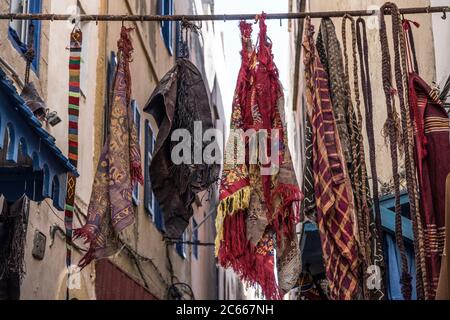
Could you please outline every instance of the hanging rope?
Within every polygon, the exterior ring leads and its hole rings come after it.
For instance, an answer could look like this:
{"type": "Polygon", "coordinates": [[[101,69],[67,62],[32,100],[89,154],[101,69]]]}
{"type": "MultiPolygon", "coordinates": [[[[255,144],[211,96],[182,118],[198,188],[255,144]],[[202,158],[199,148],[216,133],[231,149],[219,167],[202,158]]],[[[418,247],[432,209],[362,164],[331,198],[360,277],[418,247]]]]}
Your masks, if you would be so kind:
{"type": "Polygon", "coordinates": [[[349,15],[345,15],[342,22],[342,33],[344,46],[345,68],[345,78],[348,85],[349,95],[351,95],[349,80],[349,65],[348,67],[346,20],[350,20],[351,24],[352,44],[353,73],[354,87],[354,92],[356,104],[356,112],[357,118],[355,119],[352,110],[350,115],[351,119],[351,132],[353,160],[352,166],[355,198],[358,205],[357,212],[361,249],[363,254],[364,292],[365,298],[370,298],[366,280],[368,276],[366,271],[369,266],[373,264],[371,245],[371,237],[369,228],[371,219],[368,201],[369,195],[367,185],[367,170],[365,160],[365,154],[362,128],[361,97],[359,87],[357,47],[357,40],[355,19],[349,15]]]}
{"type": "MultiPolygon", "coordinates": [[[[373,119],[373,104],[372,89],[370,77],[370,71],[368,53],[368,45],[366,25],[364,18],[358,18],[356,22],[356,33],[360,63],[361,82],[365,107],[366,125],[366,131],[368,139],[369,149],[369,155],[372,179],[372,183],[373,203],[375,215],[375,219],[370,219],[371,223],[370,228],[375,229],[374,260],[374,265],[380,267],[382,280],[385,275],[384,270],[385,270],[384,259],[382,252],[383,244],[383,237],[381,219],[381,213],[379,199],[379,193],[378,178],[376,160],[376,150],[373,119]]],[[[382,288],[379,290],[380,294],[379,298],[383,299],[385,295],[383,286],[385,282],[382,282],[382,288]]]]}
{"type": "MultiPolygon", "coordinates": [[[[412,185],[408,188],[413,188],[415,196],[415,208],[417,209],[417,213],[411,216],[413,227],[414,236],[415,258],[417,262],[416,274],[418,295],[419,299],[427,299],[430,297],[431,289],[431,285],[428,281],[427,272],[425,247],[425,243],[419,204],[419,189],[415,174],[416,170],[414,161],[411,161],[411,177],[409,182],[406,182],[412,185]]],[[[402,49],[403,58],[407,61],[403,65],[404,69],[406,64],[409,72],[418,73],[418,65],[416,57],[412,25],[418,28],[420,25],[416,22],[409,20],[403,19],[402,24],[404,32],[400,40],[405,40],[402,49]]],[[[409,158],[414,160],[414,134],[411,127],[409,134],[410,143],[409,158]]],[[[409,99],[407,99],[408,104],[407,111],[416,112],[416,110],[410,110],[409,103],[409,99]]],[[[418,133],[419,135],[424,131],[418,128],[418,133]]],[[[404,86],[408,89],[409,85],[408,83],[404,86]]],[[[409,117],[406,120],[412,119],[407,115],[409,117]]]]}
{"type": "Polygon", "coordinates": [[[34,37],[35,29],[34,25],[31,21],[30,23],[28,33],[27,51],[26,51],[24,55],[26,62],[26,66],[25,77],[24,81],[26,86],[29,82],[31,65],[36,55],[34,47],[34,37]]]}
{"type": "MultiPolygon", "coordinates": [[[[397,93],[400,103],[402,126],[401,135],[405,150],[405,162],[407,181],[407,187],[410,200],[410,211],[413,222],[413,224],[417,223],[419,215],[419,203],[413,158],[413,130],[409,110],[408,102],[405,98],[405,91],[407,80],[406,51],[405,39],[403,35],[400,13],[397,7],[394,3],[386,3],[382,8],[382,13],[387,9],[391,10],[392,16],[393,44],[395,56],[395,78],[397,90],[393,90],[393,84],[391,62],[385,19],[384,14],[381,15],[380,40],[382,49],[383,63],[383,85],[385,93],[388,113],[388,120],[387,120],[389,135],[394,177],[396,225],[395,229],[396,241],[401,257],[402,273],[401,278],[402,292],[405,299],[410,300],[412,292],[411,279],[408,268],[408,262],[406,254],[402,230],[402,221],[400,201],[400,186],[398,168],[398,157],[396,139],[396,129],[393,122],[394,112],[394,96],[393,91],[397,93]]],[[[420,282],[418,278],[418,296],[422,296],[420,282]]]]}

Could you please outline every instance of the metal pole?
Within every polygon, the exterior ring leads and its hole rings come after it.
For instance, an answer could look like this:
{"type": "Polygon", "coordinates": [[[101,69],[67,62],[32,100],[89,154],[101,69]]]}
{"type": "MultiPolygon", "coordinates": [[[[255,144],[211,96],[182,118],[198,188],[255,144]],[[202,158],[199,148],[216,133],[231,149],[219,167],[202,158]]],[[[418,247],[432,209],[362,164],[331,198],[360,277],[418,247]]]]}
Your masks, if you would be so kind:
{"type": "MultiPolygon", "coordinates": [[[[134,22],[157,21],[221,21],[244,20],[251,20],[256,18],[257,14],[202,15],[112,15],[78,15],[80,16],[65,14],[30,14],[4,13],[0,15],[0,20],[32,20],[65,21],[78,18],[82,21],[92,21],[96,22],[103,21],[127,21],[134,22]]],[[[375,10],[351,10],[349,11],[306,12],[296,13],[275,13],[266,15],[266,19],[273,19],[277,20],[284,19],[300,19],[308,17],[314,18],[333,17],[342,17],[347,14],[353,16],[371,16],[379,13],[375,10]]],[[[404,8],[400,9],[400,14],[425,14],[450,12],[450,6],[440,6],[430,7],[422,7],[404,8]]],[[[390,10],[386,9],[386,14],[390,14],[390,10]]]]}

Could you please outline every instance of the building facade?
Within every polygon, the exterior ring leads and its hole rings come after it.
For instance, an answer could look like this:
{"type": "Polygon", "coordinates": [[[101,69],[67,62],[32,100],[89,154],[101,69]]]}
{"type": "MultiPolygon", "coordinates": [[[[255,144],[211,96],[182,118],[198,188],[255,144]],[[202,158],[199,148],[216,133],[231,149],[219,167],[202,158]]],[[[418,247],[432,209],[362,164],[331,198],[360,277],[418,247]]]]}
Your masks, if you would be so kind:
{"type": "MultiPolygon", "coordinates": [[[[38,202],[31,201],[28,218],[25,257],[26,272],[21,287],[20,299],[176,299],[218,299],[218,274],[212,245],[215,235],[215,206],[218,196],[215,190],[199,194],[194,205],[194,217],[181,241],[167,241],[164,237],[162,213],[154,203],[149,185],[136,188],[133,195],[136,213],[136,223],[126,230],[123,248],[114,257],[91,264],[80,272],[75,268],[71,271],[69,287],[67,292],[67,269],[65,265],[66,248],[64,226],[64,212],[57,209],[49,199],[38,202]],[[38,260],[32,253],[38,237],[41,241],[42,254],[38,260]]],[[[75,206],[74,229],[85,223],[97,163],[105,140],[108,105],[108,91],[111,86],[121,22],[81,22],[80,26],[83,33],[80,86],[81,90],[79,129],[79,158],[75,206]]],[[[135,29],[132,33],[134,51],[131,65],[132,89],[132,104],[139,135],[144,174],[148,174],[153,132],[143,108],[159,81],[173,66],[178,53],[179,24],[172,22],[138,22],[125,24],[135,29]]],[[[69,21],[43,21],[38,23],[35,45],[36,58],[31,67],[30,77],[48,108],[59,116],[61,123],[53,127],[44,122],[42,127],[56,139],[56,144],[65,156],[68,152],[67,137],[68,118],[67,109],[69,68],[69,37],[74,25],[69,21]]],[[[213,1],[205,0],[182,1],[108,0],[39,0],[19,1],[11,0],[0,3],[0,12],[36,12],[60,14],[107,14],[200,14],[213,12],[213,1]]],[[[190,58],[202,73],[210,98],[211,112],[215,120],[224,120],[220,77],[216,77],[214,65],[222,63],[223,55],[213,23],[203,24],[199,34],[190,33],[190,58]]],[[[18,44],[25,44],[29,24],[1,20],[0,31],[5,35],[0,45],[0,66],[14,82],[18,92],[23,88],[26,62],[18,44]],[[19,39],[11,37],[11,29],[15,30],[19,39]]],[[[86,249],[82,241],[76,240],[72,250],[73,264],[79,263],[86,249]]]]}

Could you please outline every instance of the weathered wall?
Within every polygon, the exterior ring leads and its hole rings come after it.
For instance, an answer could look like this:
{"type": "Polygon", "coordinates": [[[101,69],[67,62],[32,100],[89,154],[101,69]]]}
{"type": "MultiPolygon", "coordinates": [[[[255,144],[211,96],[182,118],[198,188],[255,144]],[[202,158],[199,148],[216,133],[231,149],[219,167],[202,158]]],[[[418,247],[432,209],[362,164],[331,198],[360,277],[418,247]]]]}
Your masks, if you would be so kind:
{"type": "MultiPolygon", "coordinates": [[[[117,51],[117,41],[120,34],[121,22],[81,24],[84,37],[81,78],[82,97],[80,104],[80,132],[79,171],[81,175],[77,182],[75,228],[79,227],[86,217],[95,170],[103,144],[107,67],[111,51],[117,51]]],[[[50,227],[56,226],[64,231],[64,213],[56,211],[49,201],[31,205],[26,248],[26,267],[27,273],[22,286],[22,299],[65,299],[66,286],[65,241],[63,232],[50,233],[50,227]],[[31,256],[34,235],[38,230],[47,236],[45,259],[40,262],[31,256]]],[[[152,263],[141,260],[135,261],[126,250],[122,250],[110,260],[147,288],[156,298],[166,299],[168,286],[172,280],[163,236],[156,228],[150,216],[144,211],[144,188],[139,188],[139,203],[136,207],[136,223],[124,232],[124,239],[131,248],[142,256],[151,259],[152,263]]],[[[38,84],[39,89],[49,108],[58,112],[63,122],[54,128],[45,128],[56,137],[58,146],[67,155],[67,110],[68,86],[69,36],[73,26],[64,21],[42,23],[40,72],[31,76],[38,84]]],[[[144,125],[147,116],[142,109],[159,81],[175,62],[175,43],[174,54],[170,55],[163,41],[160,24],[156,22],[125,24],[136,28],[132,35],[134,48],[131,70],[133,85],[132,98],[136,100],[141,112],[141,141],[145,142],[144,125]]],[[[192,261],[192,246],[186,246],[186,259],[175,252],[175,245],[169,245],[168,251],[175,281],[187,283],[193,287],[196,298],[213,299],[217,297],[217,275],[213,247],[199,247],[199,261],[192,261]]],[[[81,1],[81,13],[120,14],[156,14],[156,1],[132,0],[113,1],[109,0],[81,1]]],[[[70,298],[83,299],[95,299],[95,263],[73,277],[76,285],[70,293],[70,298]]],[[[25,63],[6,36],[0,43],[0,56],[23,78],[25,63]]],[[[43,9],[45,13],[69,13],[68,8],[77,5],[77,0],[44,0],[43,9]]],[[[208,87],[220,118],[224,115],[219,85],[214,74],[209,71],[208,87]]],[[[199,239],[203,242],[213,242],[215,234],[214,215],[199,230],[199,239]]],[[[204,196],[201,206],[195,208],[196,221],[200,223],[210,211],[217,196],[213,193],[210,201],[204,196]]],[[[175,13],[191,13],[194,7],[190,1],[175,1],[175,13]]],[[[194,49],[194,60],[200,69],[205,71],[204,46],[194,49]]],[[[73,250],[73,264],[79,262],[84,252],[73,250]]],[[[0,31],[7,36],[8,21],[1,20],[0,31]]],[[[1,2],[0,12],[9,12],[9,3],[1,2]]],[[[207,40],[215,39],[211,28],[207,40]]],[[[187,240],[193,239],[189,227],[187,240]]],[[[76,244],[84,248],[82,241],[77,240],[76,244]]],[[[144,142],[141,151],[144,155],[144,142]]]]}
{"type": "MultiPolygon", "coordinates": [[[[141,128],[143,128],[147,115],[142,112],[144,106],[158,82],[174,64],[176,48],[175,41],[173,45],[173,54],[171,55],[165,46],[159,23],[137,23],[136,29],[133,35],[135,50],[133,54],[134,59],[131,68],[133,83],[133,97],[141,108],[141,128]]],[[[169,263],[162,235],[156,228],[151,219],[145,211],[142,203],[137,208],[138,216],[136,226],[127,232],[127,242],[132,243],[135,250],[143,256],[150,257],[161,274],[159,277],[151,265],[142,263],[142,272],[151,292],[159,298],[166,298],[167,290],[167,285],[171,280],[171,275],[169,271],[169,263]]],[[[191,285],[196,299],[213,299],[217,297],[215,262],[212,248],[199,246],[199,260],[193,259],[192,246],[186,246],[186,258],[181,257],[175,250],[175,245],[170,245],[167,251],[172,265],[176,281],[191,285]]],[[[132,14],[156,14],[156,3],[151,5],[145,1],[128,1],[117,2],[108,2],[108,13],[112,14],[128,12],[132,14]]],[[[215,198],[213,194],[212,197],[199,195],[201,206],[194,205],[194,216],[199,224],[208,214],[215,198]]],[[[199,46],[198,37],[193,35],[191,59],[201,71],[206,70],[205,65],[210,63],[204,59],[203,46],[199,46]]],[[[127,254],[122,253],[111,259],[117,264],[136,278],[140,277],[135,265],[130,260],[127,254]]],[[[120,23],[108,25],[106,36],[106,53],[116,49],[116,43],[120,28],[120,23]]],[[[209,218],[199,229],[199,241],[204,242],[211,242],[215,235],[213,219],[209,218]]],[[[190,1],[175,1],[175,14],[186,14],[193,13],[194,8],[199,11],[204,9],[197,2],[194,6],[190,1]]],[[[192,223],[187,232],[187,241],[192,240],[192,223]]],[[[216,95],[209,100],[219,101],[221,107],[221,95],[216,95]]],[[[144,190],[140,187],[140,199],[144,198],[144,190]]],[[[211,93],[214,87],[207,85],[207,89],[211,93]]],[[[203,36],[207,36],[207,31],[202,30],[203,36]]],[[[207,78],[204,71],[204,78],[207,83],[207,78]]],[[[144,144],[140,152],[144,153],[144,144]]]]}
{"type": "MultiPolygon", "coordinates": [[[[48,200],[39,204],[33,203],[30,209],[30,215],[27,236],[26,267],[27,273],[22,286],[22,299],[65,299],[66,286],[65,241],[61,232],[51,233],[50,228],[55,225],[64,230],[64,213],[56,211],[48,200]],[[47,237],[46,255],[43,261],[38,261],[32,257],[31,252],[34,236],[37,231],[43,232],[47,237]]],[[[67,112],[68,90],[68,70],[70,33],[73,27],[68,21],[52,22],[43,22],[44,28],[41,37],[41,44],[46,43],[46,53],[42,52],[45,63],[41,62],[41,71],[47,79],[47,86],[42,89],[48,107],[52,110],[57,111],[62,120],[60,124],[53,128],[49,127],[45,128],[55,136],[58,147],[67,155],[67,131],[68,117],[67,112]]],[[[86,39],[83,49],[83,71],[81,81],[81,86],[84,90],[80,102],[80,141],[79,152],[80,156],[78,168],[81,175],[77,182],[77,193],[76,206],[85,209],[89,201],[94,170],[93,152],[94,148],[94,126],[92,121],[94,114],[95,93],[97,80],[97,74],[95,68],[98,56],[98,37],[93,24],[83,24],[82,29],[86,39]]],[[[91,299],[95,298],[93,282],[95,276],[93,265],[87,268],[73,280],[77,282],[71,293],[71,298],[86,299],[91,299]]],[[[70,9],[78,5],[76,0],[59,1],[45,1],[43,12],[64,14],[71,13],[70,9]]],[[[99,12],[98,1],[89,1],[83,0],[78,2],[82,5],[82,11],[95,13],[99,12]]],[[[73,257],[74,264],[82,258],[82,252],[74,250],[73,257]]],[[[81,226],[75,218],[74,227],[81,226]]]]}
{"type": "MultiPolygon", "coordinates": [[[[435,14],[433,16],[434,46],[435,46],[436,58],[436,83],[442,86],[448,78],[450,74],[450,14],[448,11],[446,20],[441,19],[443,13],[435,14]]],[[[431,0],[431,4],[434,6],[450,6],[450,0],[431,0]]]]}

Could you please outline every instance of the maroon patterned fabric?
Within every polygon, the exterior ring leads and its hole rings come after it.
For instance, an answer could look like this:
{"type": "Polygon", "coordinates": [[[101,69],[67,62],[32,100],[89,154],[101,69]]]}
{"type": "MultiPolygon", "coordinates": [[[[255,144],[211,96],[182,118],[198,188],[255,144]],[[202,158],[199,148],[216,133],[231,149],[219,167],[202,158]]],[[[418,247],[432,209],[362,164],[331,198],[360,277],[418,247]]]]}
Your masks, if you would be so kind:
{"type": "Polygon", "coordinates": [[[415,151],[419,177],[421,201],[421,210],[424,240],[424,249],[426,256],[427,277],[430,295],[427,299],[434,299],[438,284],[445,239],[445,188],[446,178],[450,171],[450,122],[447,114],[435,92],[415,73],[410,74],[410,104],[411,112],[414,118],[415,132],[415,151]]]}
{"type": "Polygon", "coordinates": [[[305,55],[304,59],[307,103],[307,109],[313,130],[313,162],[314,180],[317,211],[317,221],[320,233],[327,278],[330,288],[330,299],[337,300],[348,300],[357,298],[360,291],[360,282],[358,272],[360,262],[358,257],[359,253],[354,225],[354,211],[352,190],[344,162],[342,149],[333,114],[328,86],[328,77],[315,50],[313,35],[315,30],[308,18],[306,25],[305,38],[303,44],[305,55]]]}

